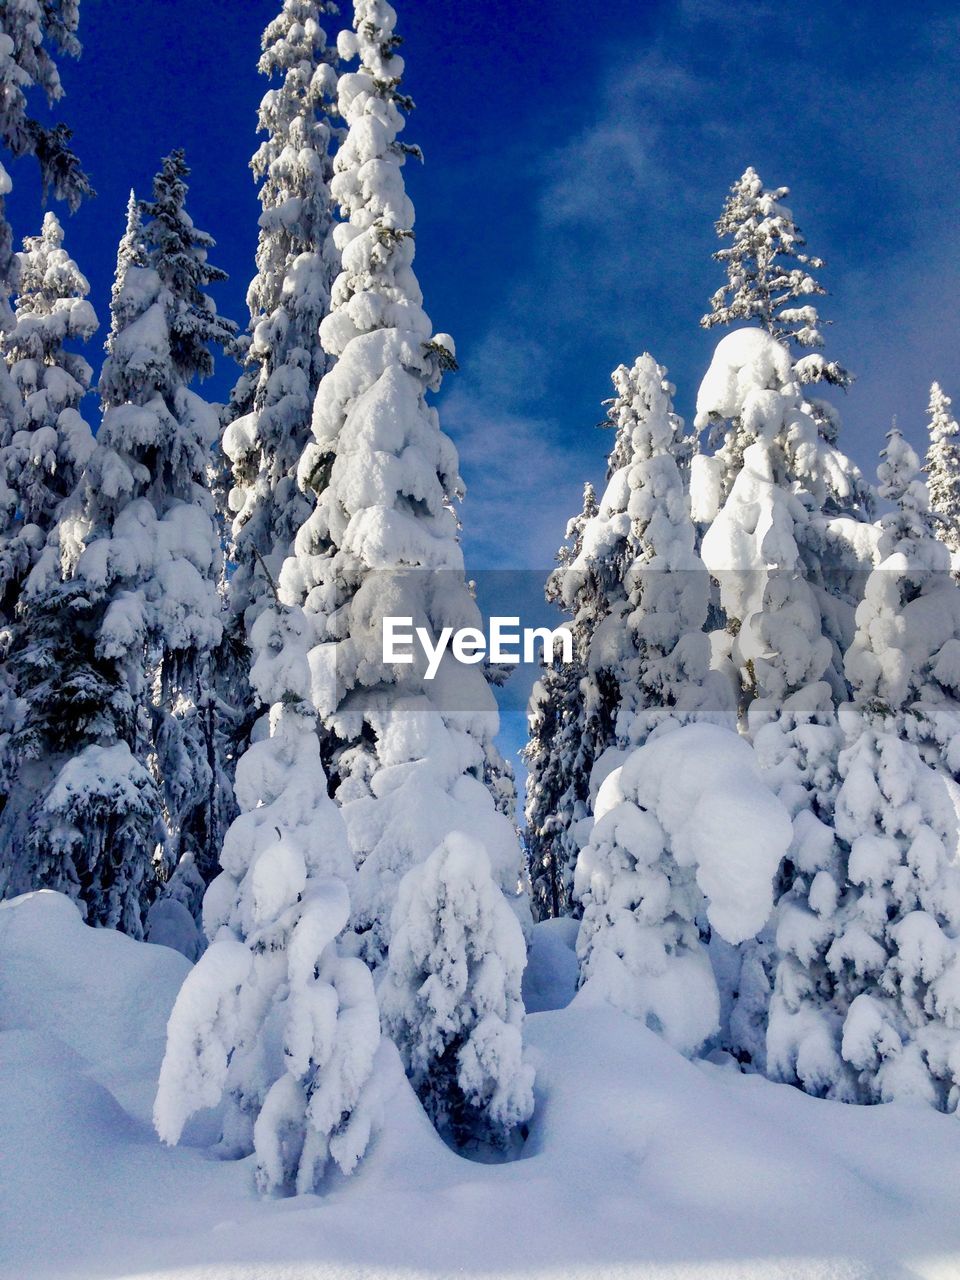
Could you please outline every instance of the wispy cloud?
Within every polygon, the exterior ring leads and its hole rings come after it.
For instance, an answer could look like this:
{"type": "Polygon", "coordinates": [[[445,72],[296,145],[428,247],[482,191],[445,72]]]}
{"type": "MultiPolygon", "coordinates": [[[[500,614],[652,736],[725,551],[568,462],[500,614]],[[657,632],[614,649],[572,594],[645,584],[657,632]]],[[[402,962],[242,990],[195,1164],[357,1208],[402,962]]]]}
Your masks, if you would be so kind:
{"type": "MultiPolygon", "coordinates": [[[[703,334],[696,323],[720,277],[710,257],[716,243],[712,225],[727,187],[752,162],[769,184],[790,183],[795,211],[815,250],[828,259],[828,342],[861,376],[843,405],[847,448],[870,470],[882,429],[895,412],[920,443],[926,386],[935,375],[960,395],[960,353],[957,348],[960,199],[952,181],[960,156],[954,121],[960,108],[960,25],[954,12],[930,10],[929,21],[872,7],[814,4],[798,25],[791,13],[769,3],[734,11],[720,0],[680,0],[664,9],[657,33],[637,55],[618,42],[595,83],[581,86],[584,115],[579,127],[544,147],[542,121],[532,121],[530,137],[511,136],[511,155],[523,152],[522,269],[503,290],[484,331],[463,350],[464,371],[445,401],[444,419],[458,440],[470,496],[465,516],[468,547],[489,563],[534,564],[551,555],[579,501],[583,479],[599,479],[609,438],[595,430],[612,367],[648,348],[671,369],[681,411],[690,411],[715,335],[703,334]]],[[[514,193],[519,169],[508,175],[514,193]]]]}

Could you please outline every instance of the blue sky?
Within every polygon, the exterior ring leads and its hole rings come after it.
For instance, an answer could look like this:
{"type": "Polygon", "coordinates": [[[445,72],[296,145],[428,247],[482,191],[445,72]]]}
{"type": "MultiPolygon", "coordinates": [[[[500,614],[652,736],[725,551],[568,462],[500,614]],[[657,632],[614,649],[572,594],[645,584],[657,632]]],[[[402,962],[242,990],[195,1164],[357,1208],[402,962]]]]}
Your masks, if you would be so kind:
{"type": "MultiPolygon", "coordinates": [[[[408,185],[417,209],[417,268],[433,323],[456,337],[462,372],[449,378],[440,402],[444,426],[459,445],[468,492],[464,516],[467,556],[472,566],[547,569],[586,478],[599,481],[610,437],[597,429],[612,367],[647,348],[671,370],[680,412],[689,415],[716,337],[697,327],[707,299],[720,282],[713,225],[729,184],[752,163],[768,185],[790,185],[792,207],[813,251],[826,259],[828,348],[859,376],[843,403],[846,449],[870,472],[891,416],[920,445],[929,382],[937,377],[960,404],[960,186],[960,11],[955,4],[925,0],[920,17],[890,3],[735,4],[730,0],[610,0],[605,5],[397,0],[409,91],[417,102],[406,135],[426,152],[426,165],[409,164],[408,185]]],[[[65,67],[62,109],[100,195],[67,223],[67,244],[90,279],[103,317],[128,187],[146,195],[160,156],[180,144],[193,168],[190,212],[220,242],[216,259],[232,276],[217,292],[221,310],[241,320],[255,246],[257,202],[247,162],[256,145],[254,113],[266,84],[256,71],[260,32],[276,8],[259,0],[82,0],[82,61],[65,67]]],[[[15,165],[11,214],[18,237],[40,226],[39,198],[25,160],[15,165]]],[[[234,374],[223,361],[209,394],[224,399],[234,374]]]]}

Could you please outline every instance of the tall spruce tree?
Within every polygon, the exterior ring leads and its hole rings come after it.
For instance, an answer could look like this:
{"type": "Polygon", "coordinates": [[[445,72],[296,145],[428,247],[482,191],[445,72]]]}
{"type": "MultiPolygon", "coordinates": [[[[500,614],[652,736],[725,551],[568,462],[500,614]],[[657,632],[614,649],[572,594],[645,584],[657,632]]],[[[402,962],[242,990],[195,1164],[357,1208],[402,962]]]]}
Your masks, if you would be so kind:
{"type": "Polygon", "coordinates": [[[951,411],[952,401],[935,381],[930,388],[929,415],[929,446],[927,451],[925,469],[930,501],[930,508],[937,520],[937,534],[952,553],[960,552],[960,427],[951,411]]]}
{"type": "Polygon", "coordinates": [[[222,516],[226,518],[231,572],[223,587],[227,605],[224,637],[217,656],[215,682],[220,704],[221,755],[231,772],[248,745],[260,709],[251,688],[252,630],[260,611],[275,603],[276,582],[297,530],[311,511],[313,494],[300,488],[296,478],[298,462],[310,435],[313,400],[329,360],[319,341],[319,323],[329,308],[330,290],[339,266],[331,237],[333,208],[329,185],[332,174],[337,55],[320,23],[336,9],[324,0],[288,0],[263,33],[259,71],[276,82],[259,104],[258,125],[264,139],[251,161],[262,207],[255,275],[248,288],[249,324],[236,346],[244,367],[224,414],[222,440],[225,463],[214,483],[222,516]]]}
{"type": "Polygon", "coordinates": [[[532,693],[529,715],[532,733],[527,801],[528,843],[538,911],[550,914],[554,906],[580,913],[571,893],[574,871],[599,781],[590,777],[605,753],[637,745],[659,724],[678,723],[710,713],[722,719],[729,700],[722,681],[710,676],[710,642],[704,631],[710,591],[706,570],[695,553],[685,474],[693,444],[673,410],[666,372],[646,353],[631,366],[621,366],[611,375],[616,393],[606,415],[616,434],[608,461],[606,490],[598,505],[590,488],[582,514],[568,526],[568,546],[548,584],[548,598],[560,603],[570,617],[575,659],[545,672],[532,693]]]}
{"type": "Polygon", "coordinates": [[[336,51],[328,43],[321,22],[337,9],[325,0],[285,0],[281,12],[264,30],[259,71],[280,81],[263,96],[257,124],[265,137],[250,165],[260,185],[261,212],[256,274],[248,290],[250,325],[242,344],[244,369],[230,403],[222,442],[233,469],[231,554],[236,566],[229,583],[230,612],[251,628],[260,610],[272,600],[271,579],[276,581],[297,531],[311,511],[310,492],[302,492],[296,482],[297,465],[310,434],[313,400],[330,360],[319,341],[319,324],[329,309],[331,287],[340,267],[332,241],[333,207],[330,188],[336,95],[336,51]]]}
{"type": "MultiPolygon", "coordinates": [[[[783,345],[760,329],[745,329],[722,338],[698,396],[698,426],[719,418],[733,424],[741,453],[727,497],[703,537],[700,555],[717,584],[722,625],[713,633],[715,664],[731,663],[738,691],[742,729],[750,735],[765,778],[794,818],[796,841],[815,840],[830,818],[836,782],[833,764],[839,742],[835,705],[848,696],[842,663],[843,639],[853,625],[854,598],[839,598],[822,560],[833,518],[823,511],[829,494],[846,478],[843,456],[823,440],[794,377],[789,355],[783,345]]],[[[773,924],[759,938],[739,948],[727,1047],[754,1069],[764,1069],[765,1029],[777,955],[773,924]]],[[[778,868],[775,903],[791,890],[803,857],[793,848],[778,868]]]]}
{"type": "MultiPolygon", "coordinates": [[[[451,338],[433,333],[412,268],[414,212],[401,176],[403,159],[417,149],[398,141],[408,101],[399,89],[404,64],[397,53],[396,12],[383,0],[356,0],[353,28],[337,41],[342,58],[359,57],[359,70],[339,77],[339,110],[349,130],[337,154],[331,189],[346,220],[333,233],[343,263],[320,334],[325,350],[337,361],[321,381],[313,414],[314,441],[301,460],[300,479],[319,492],[315,510],[301,530],[281,576],[281,595],[291,602],[303,601],[316,629],[313,697],[326,729],[336,737],[332,778],[359,869],[353,918],[370,962],[380,964],[393,935],[400,882],[455,830],[468,830],[486,852],[474,874],[490,877],[490,894],[515,890],[521,865],[516,833],[484,784],[487,750],[497,728],[496,705],[482,671],[446,655],[435,680],[426,680],[425,661],[383,664],[382,623],[385,616],[409,616],[437,637],[444,627],[480,626],[479,613],[465,581],[454,505],[461,492],[456,453],[425,397],[455,363],[451,338]]],[[[481,1023],[459,1039],[456,1027],[430,1047],[436,1062],[445,1054],[461,1064],[449,1082],[482,1129],[495,1100],[474,1094],[475,1061],[485,1053],[481,1023]]],[[[410,1071],[419,1030],[414,1023],[394,1015],[390,1027],[410,1071]]],[[[517,1083],[511,1116],[499,1115],[501,1131],[524,1121],[533,1097],[517,1083]]],[[[503,1035],[520,1037],[519,1019],[503,1035]]]]}
{"type": "Polygon", "coordinates": [[[218,841],[209,755],[202,750],[200,678],[222,631],[216,586],[220,553],[205,472],[217,429],[217,414],[187,384],[212,370],[210,346],[230,340],[233,327],[219,316],[205,288],[223,275],[206,261],[212,238],[195,228],[184,207],[187,171],[181,152],[173,152],[155,179],[154,200],[143,205],[145,266],[123,265],[124,279],[117,293],[109,354],[98,387],[105,409],[94,450],[24,591],[24,610],[34,636],[23,660],[39,673],[61,670],[61,681],[42,680],[28,696],[24,726],[41,772],[54,775],[52,785],[34,795],[23,834],[37,883],[65,889],[85,904],[90,922],[118,927],[138,936],[159,882],[178,862],[186,897],[198,898],[204,860],[218,841]]]}

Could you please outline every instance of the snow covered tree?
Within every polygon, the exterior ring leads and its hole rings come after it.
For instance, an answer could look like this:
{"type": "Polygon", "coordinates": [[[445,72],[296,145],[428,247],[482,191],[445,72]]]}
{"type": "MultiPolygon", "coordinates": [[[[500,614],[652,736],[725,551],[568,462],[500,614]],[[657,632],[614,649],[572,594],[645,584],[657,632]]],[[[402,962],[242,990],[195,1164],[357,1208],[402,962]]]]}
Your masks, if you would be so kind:
{"type": "Polygon", "coordinates": [[[230,504],[233,511],[232,558],[237,565],[228,585],[232,613],[252,627],[258,613],[272,598],[270,578],[276,579],[300,526],[311,512],[308,497],[296,484],[297,465],[310,434],[313,401],[329,360],[319,341],[319,325],[329,308],[331,286],[340,267],[332,243],[333,206],[330,192],[332,123],[336,94],[336,51],[328,45],[321,20],[336,9],[324,0],[285,0],[281,12],[264,31],[259,69],[265,76],[281,78],[278,86],[267,91],[260,105],[259,128],[266,136],[250,164],[260,183],[261,215],[256,274],[247,293],[250,315],[249,333],[243,344],[244,370],[230,404],[222,443],[234,470],[230,504]]]}
{"type": "MultiPolygon", "coordinates": [[[[573,608],[570,628],[573,644],[572,660],[566,663],[557,652],[552,665],[545,665],[532,691],[528,707],[529,738],[523,754],[528,768],[525,808],[527,851],[535,915],[540,919],[568,914],[576,910],[572,895],[573,873],[580,846],[575,836],[576,825],[589,815],[590,778],[593,759],[585,735],[584,683],[589,645],[598,612],[592,607],[573,608]]],[[[565,601],[566,571],[582,556],[584,531],[600,510],[592,483],[585,484],[582,511],[568,523],[565,543],[557,553],[558,569],[547,579],[546,600],[569,611],[572,604],[594,600],[592,579],[579,573],[577,595],[565,601]]],[[[606,732],[612,730],[612,706],[606,732]]]]}
{"type": "Polygon", "coordinates": [[[396,140],[403,123],[394,10],[374,0],[356,6],[353,32],[340,34],[341,56],[360,55],[360,70],[339,77],[339,108],[350,129],[337,155],[332,190],[347,220],[333,232],[344,262],[320,333],[325,349],[338,360],[321,382],[314,410],[313,440],[300,464],[301,480],[320,491],[315,511],[301,530],[281,577],[281,593],[292,602],[302,598],[317,627],[315,696],[322,718],[339,740],[334,781],[359,862],[358,923],[371,929],[376,947],[386,942],[397,884],[406,870],[438,846],[450,828],[465,825],[483,840],[501,883],[514,887],[518,870],[517,839],[483,787],[484,747],[496,731],[496,706],[481,670],[450,661],[427,683],[423,662],[383,665],[381,617],[409,615],[435,635],[445,626],[479,625],[479,613],[464,580],[454,504],[461,491],[456,454],[425,397],[453,362],[451,338],[433,334],[411,266],[413,209],[404,189],[401,166],[406,151],[396,140]],[[378,770],[396,775],[400,764],[408,783],[379,799],[373,776],[378,770]]]}
{"type": "Polygon", "coordinates": [[[925,467],[931,510],[937,518],[938,535],[952,553],[960,552],[960,427],[951,412],[952,401],[942,390],[939,384],[935,382],[931,386],[929,406],[929,442],[925,467]]]}
{"type": "Polygon", "coordinates": [[[646,352],[631,367],[621,366],[613,375],[618,394],[614,406],[621,435],[629,439],[627,480],[631,559],[625,571],[626,612],[624,620],[631,642],[618,672],[619,700],[616,727],[617,742],[622,746],[641,744],[652,731],[698,719],[711,718],[730,724],[735,716],[732,700],[724,678],[711,671],[711,644],[705,630],[710,602],[710,585],[706,569],[695,549],[696,538],[682,467],[691,442],[683,437],[683,421],[672,411],[672,389],[664,369],[646,352]]]}
{"type": "Polygon", "coordinates": [[[22,744],[14,748],[20,712],[18,697],[32,696],[22,660],[32,634],[25,617],[16,613],[24,580],[36,562],[65,498],[72,492],[81,469],[93,449],[93,435],[78,410],[93,373],[82,355],[65,350],[64,343],[88,340],[97,327],[97,318],[86,297],[90,286],[63,248],[63,229],[52,212],[46,215],[41,236],[27,238],[18,258],[20,289],[13,328],[0,339],[23,410],[19,428],[0,451],[0,484],[10,503],[0,538],[0,615],[4,620],[2,644],[7,660],[4,673],[0,754],[4,794],[8,794],[15,777],[22,744]]]}
{"type": "Polygon", "coordinates": [[[88,341],[98,326],[97,316],[87,298],[90,286],[62,245],[65,235],[54,213],[46,213],[41,235],[26,238],[19,259],[19,285],[14,328],[3,337],[3,351],[26,409],[22,427],[8,447],[0,451],[0,467],[7,485],[18,490],[19,508],[16,517],[21,538],[26,525],[34,526],[45,536],[53,527],[62,501],[69,496],[93,447],[93,435],[78,409],[89,388],[93,370],[81,354],[66,349],[64,343],[88,341]]]}
{"type": "Polygon", "coordinates": [[[770,336],[814,353],[802,356],[794,368],[800,383],[825,381],[843,387],[849,386],[851,375],[837,362],[825,360],[818,350],[824,345],[819,314],[809,299],[827,292],[812,274],[825,266],[822,259],[804,252],[805,241],[783,201],[789,196],[789,188],[765,189],[756,171],[751,166],[732,187],[716,226],[718,236],[733,242],[715,253],[714,258],[726,266],[728,282],[711,297],[711,310],[700,321],[705,328],[757,319],[770,336]]]}
{"type": "Polygon", "coordinates": [[[592,993],[645,1022],[681,1052],[692,1056],[720,1031],[720,997],[703,936],[709,927],[733,945],[751,937],[764,926],[771,908],[771,880],[792,836],[789,816],[764,782],[749,745],[728,728],[693,723],[649,740],[606,778],[598,791],[595,826],[577,864],[575,887],[584,909],[577,941],[582,983],[592,993]]]}
{"type": "Polygon", "coordinates": [[[146,250],[144,245],[141,208],[134,191],[131,189],[128,199],[124,232],[119,242],[110,302],[111,327],[105,347],[108,355],[113,354],[114,341],[129,319],[126,309],[124,289],[128,270],[132,267],[142,268],[147,265],[146,250]]]}
{"type": "Polygon", "coordinates": [[[683,435],[683,421],[674,413],[665,370],[646,352],[631,367],[621,366],[612,374],[616,394],[607,415],[617,434],[609,457],[605,492],[598,505],[590,489],[582,514],[568,526],[568,547],[548,584],[548,595],[570,614],[575,661],[546,671],[532,693],[529,714],[532,734],[527,809],[532,878],[541,913],[556,900],[578,910],[570,901],[572,875],[600,778],[590,776],[605,754],[642,742],[652,729],[708,714],[721,717],[730,699],[721,680],[710,675],[710,642],[704,631],[711,589],[704,565],[696,555],[684,473],[694,443],[683,435]]]}
{"type": "MultiPolygon", "coordinates": [[[[852,628],[858,583],[854,571],[835,572],[856,548],[857,521],[825,511],[830,496],[854,494],[848,461],[822,438],[796,381],[786,348],[760,329],[737,330],[720,341],[698,396],[697,426],[720,420],[731,424],[724,449],[714,458],[730,477],[728,495],[703,536],[700,555],[717,584],[723,624],[713,635],[715,665],[731,664],[739,691],[740,714],[766,778],[794,818],[796,844],[778,872],[774,898],[778,903],[802,874],[803,849],[830,820],[836,785],[834,764],[839,744],[835,706],[848,696],[842,654],[852,628]]],[[[761,937],[742,946],[734,959],[739,970],[727,1047],[756,1069],[764,1069],[766,1017],[778,955],[772,925],[761,937]]],[[[706,506],[695,492],[694,506],[706,506]]]]}
{"type": "MultiPolygon", "coordinates": [[[[45,193],[50,190],[73,209],[93,190],[68,145],[70,134],[65,125],[45,126],[28,113],[31,92],[39,90],[51,107],[63,94],[56,61],[58,53],[76,57],[81,51],[76,35],[80,0],[63,0],[55,4],[44,4],[37,0],[9,0],[0,9],[0,147],[7,154],[0,158],[0,337],[15,324],[11,301],[18,288],[19,260],[13,249],[13,234],[5,213],[5,202],[13,184],[4,162],[30,154],[38,160],[45,193]]],[[[0,627],[10,623],[20,583],[39,547],[33,526],[25,529],[17,468],[8,464],[0,472],[0,627]]],[[[6,452],[24,425],[22,397],[8,375],[6,363],[0,360],[0,447],[10,464],[12,456],[6,452]]],[[[11,726],[11,689],[9,673],[0,667],[0,734],[6,735],[11,726]]],[[[28,467],[28,480],[36,477],[35,467],[28,467]]]]}
{"type": "Polygon", "coordinates": [[[960,756],[957,697],[960,690],[960,594],[949,573],[948,552],[932,535],[926,488],[918,478],[919,459],[895,427],[889,434],[879,473],[881,495],[896,505],[883,519],[877,566],[868,580],[846,666],[854,697],[839,709],[845,744],[839,756],[833,839],[817,838],[781,911],[777,939],[784,958],[779,966],[767,1040],[769,1071],[818,1095],[868,1102],[909,1096],[954,1111],[960,1096],[960,959],[956,940],[960,913],[957,816],[960,793],[953,779],[960,756]]]}
{"type": "Polygon", "coordinates": [[[521,926],[495,883],[484,846],[463,832],[451,832],[441,846],[402,880],[395,908],[389,959],[380,994],[385,1029],[397,1044],[412,1082],[438,1131],[459,1146],[478,1139],[502,1147],[533,1112],[533,1068],[523,1062],[521,980],[527,957],[521,926]]]}
{"type": "Polygon", "coordinates": [[[222,873],[211,883],[204,901],[204,921],[210,944],[184,984],[172,1013],[154,1113],[157,1130],[164,1141],[176,1143],[190,1114],[228,1099],[220,1152],[235,1159],[256,1152],[256,1179],[261,1191],[309,1193],[319,1190],[330,1161],[349,1174],[366,1149],[376,1117],[370,1090],[381,1029],[371,973],[362,961],[342,954],[337,939],[348,924],[354,870],[341,815],[327,793],[310,695],[309,644],[311,629],[301,610],[272,608],[260,612],[252,636],[259,652],[250,675],[261,701],[271,706],[269,736],[250,745],[237,768],[236,789],[241,812],[228,831],[221,857],[222,873]]]}
{"type": "MultiPolygon", "coordinates": [[[[60,0],[56,3],[44,3],[40,0],[6,0],[0,15],[0,33],[4,38],[0,53],[0,139],[15,159],[28,154],[38,159],[45,195],[49,190],[73,210],[94,191],[69,146],[71,131],[61,123],[49,127],[29,116],[27,94],[34,89],[40,90],[51,107],[64,96],[56,60],[57,54],[78,57],[82,49],[76,35],[79,19],[79,0],[60,0]]],[[[0,251],[0,278],[6,279],[9,260],[0,251]]],[[[0,179],[0,197],[9,191],[7,175],[0,179]]]]}
{"type": "Polygon", "coordinates": [[[359,55],[359,69],[338,79],[339,110],[349,129],[337,155],[331,189],[346,220],[333,233],[343,262],[320,333],[325,351],[337,360],[321,381],[313,413],[314,441],[302,457],[298,475],[318,496],[315,509],[299,533],[279,580],[283,600],[305,604],[318,640],[311,655],[314,704],[334,741],[332,780],[358,868],[353,920],[371,964],[381,963],[390,944],[391,922],[401,880],[456,830],[468,830],[483,846],[499,887],[513,893],[520,875],[520,854],[516,833],[484,784],[487,750],[498,728],[496,705],[483,672],[447,653],[431,681],[422,654],[409,663],[383,661],[383,619],[408,616],[434,639],[446,628],[480,627],[480,614],[465,581],[454,505],[461,493],[456,453],[426,397],[454,362],[452,338],[433,333],[412,268],[414,211],[404,189],[401,162],[413,149],[398,142],[407,100],[398,91],[403,64],[396,52],[395,10],[383,0],[356,0],[353,32],[342,32],[337,46],[343,59],[359,55]]]}
{"type": "Polygon", "coordinates": [[[36,628],[35,650],[23,658],[37,673],[62,670],[62,687],[47,679],[22,729],[35,746],[38,774],[60,771],[51,786],[32,797],[27,812],[12,817],[37,862],[39,884],[71,885],[94,923],[113,925],[139,936],[143,914],[171,860],[179,863],[179,883],[198,900],[204,861],[219,846],[214,817],[207,808],[212,792],[203,737],[199,685],[208,656],[222,634],[216,585],[220,553],[205,473],[218,425],[216,411],[186,385],[211,370],[210,344],[222,344],[233,332],[203,290],[222,275],[206,261],[211,238],[194,227],[184,208],[186,170],[181,152],[172,153],[155,181],[155,200],[142,206],[150,221],[143,229],[147,266],[126,266],[115,309],[111,351],[99,383],[105,414],[82,476],[23,592],[26,616],[51,619],[36,628]],[[103,702],[92,710],[87,695],[97,689],[103,702]],[[166,809],[170,846],[159,820],[166,809]],[[74,706],[70,691],[80,688],[85,696],[74,706]]]}

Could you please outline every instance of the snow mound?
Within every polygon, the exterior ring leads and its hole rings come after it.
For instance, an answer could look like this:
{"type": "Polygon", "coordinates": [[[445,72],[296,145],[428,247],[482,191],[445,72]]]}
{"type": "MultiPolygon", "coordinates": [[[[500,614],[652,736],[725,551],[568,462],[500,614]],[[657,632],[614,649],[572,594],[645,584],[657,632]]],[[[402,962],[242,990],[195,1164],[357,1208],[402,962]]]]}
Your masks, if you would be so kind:
{"type": "Polygon", "coordinates": [[[191,965],[180,953],[163,946],[137,943],[119,932],[86,927],[77,906],[64,895],[44,890],[0,903],[0,1033],[19,1029],[53,1036],[70,1048],[96,1081],[114,1094],[123,1107],[143,1121],[149,1118],[165,1041],[167,1016],[191,965]]]}
{"type": "Polygon", "coordinates": [[[606,778],[597,795],[595,827],[576,865],[575,890],[585,909],[576,949],[593,999],[604,999],[660,1032],[676,1050],[694,1055],[719,1029],[720,997],[698,922],[704,914],[719,937],[735,945],[759,933],[772,909],[772,880],[793,835],[789,814],[764,781],[752,748],[733,731],[711,724],[690,724],[649,740],[606,778]]]}
{"type": "MultiPolygon", "coordinates": [[[[640,1280],[948,1280],[960,1272],[960,1154],[954,1117],[901,1104],[858,1107],[812,1099],[800,1091],[710,1064],[688,1062],[637,1021],[581,993],[567,1009],[529,1016],[527,1042],[537,1067],[538,1102],[522,1160],[487,1166],[459,1158],[438,1139],[404,1078],[395,1049],[385,1047],[386,1126],[353,1178],[334,1177],[324,1196],[279,1201],[254,1197],[252,1161],[217,1162],[195,1148],[167,1149],[94,1078],[110,1059],[118,1097],[139,1074],[188,964],[174,952],[83,926],[73,907],[58,895],[37,893],[0,907],[0,974],[3,980],[0,1044],[0,1276],[12,1280],[356,1280],[513,1276],[536,1280],[583,1280],[587,1275],[640,1280]]],[[[534,930],[534,952],[567,945],[567,921],[534,930]]]]}

